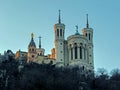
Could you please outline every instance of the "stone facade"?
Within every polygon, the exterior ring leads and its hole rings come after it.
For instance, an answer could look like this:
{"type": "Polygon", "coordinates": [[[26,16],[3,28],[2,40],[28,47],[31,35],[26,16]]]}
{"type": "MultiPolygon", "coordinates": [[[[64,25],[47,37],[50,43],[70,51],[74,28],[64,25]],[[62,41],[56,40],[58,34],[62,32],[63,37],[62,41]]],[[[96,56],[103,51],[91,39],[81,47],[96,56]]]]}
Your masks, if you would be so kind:
{"type": "Polygon", "coordinates": [[[88,14],[87,17],[87,21],[86,28],[84,28],[82,29],[82,33],[81,35],[78,31],[78,26],[76,26],[76,33],[67,37],[67,39],[66,41],[64,37],[65,33],[65,26],[62,22],[61,24],[60,13],[59,16],[58,23],[54,25],[54,31],[55,37],[54,41],[55,45],[55,53],[56,65],[59,66],[64,66],[68,65],[71,66],[75,66],[77,65],[81,67],[84,67],[89,70],[93,71],[94,69],[94,62],[93,57],[94,59],[93,50],[93,29],[91,28],[89,28],[88,19],[88,14]]]}
{"type": "Polygon", "coordinates": [[[88,19],[88,14],[87,17],[87,21],[86,28],[84,28],[82,29],[82,33],[81,35],[78,31],[78,26],[76,26],[76,33],[67,37],[67,41],[65,38],[65,24],[63,23],[61,23],[60,13],[59,11],[59,16],[58,23],[54,25],[54,47],[51,51],[51,54],[44,56],[45,49],[41,48],[41,38],[39,38],[39,48],[36,47],[34,40],[34,35],[32,32],[31,36],[31,40],[28,46],[27,58],[27,62],[34,62],[42,64],[40,63],[45,63],[47,64],[52,62],[54,64],[59,67],[64,66],[76,66],[76,65],[80,67],[86,68],[88,70],[93,71],[94,69],[94,64],[93,43],[93,29],[91,28],[89,28],[88,19]]]}

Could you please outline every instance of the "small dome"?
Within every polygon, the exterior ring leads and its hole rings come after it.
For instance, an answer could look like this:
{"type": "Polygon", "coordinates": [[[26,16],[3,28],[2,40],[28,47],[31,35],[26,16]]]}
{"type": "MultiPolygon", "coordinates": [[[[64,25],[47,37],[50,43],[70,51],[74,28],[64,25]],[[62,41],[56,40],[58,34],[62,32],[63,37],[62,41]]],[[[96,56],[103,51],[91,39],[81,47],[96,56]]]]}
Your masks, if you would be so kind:
{"type": "Polygon", "coordinates": [[[80,35],[80,33],[78,32],[76,32],[75,35],[80,35]]]}

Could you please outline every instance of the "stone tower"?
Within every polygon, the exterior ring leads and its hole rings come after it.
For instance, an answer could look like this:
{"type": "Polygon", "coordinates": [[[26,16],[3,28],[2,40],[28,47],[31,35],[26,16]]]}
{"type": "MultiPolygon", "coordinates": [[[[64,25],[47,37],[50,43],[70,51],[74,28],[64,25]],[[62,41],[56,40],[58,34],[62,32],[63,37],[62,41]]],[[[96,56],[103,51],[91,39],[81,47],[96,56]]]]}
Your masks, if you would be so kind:
{"type": "Polygon", "coordinates": [[[28,56],[27,62],[33,62],[35,59],[37,54],[36,49],[36,45],[34,41],[34,34],[32,32],[31,36],[31,40],[28,46],[28,51],[27,58],[28,56]]]}
{"type": "Polygon", "coordinates": [[[57,63],[55,63],[59,65],[57,66],[61,65],[59,66],[64,66],[64,40],[65,42],[64,36],[65,30],[65,26],[62,22],[61,24],[60,11],[59,9],[59,14],[58,23],[54,25],[54,30],[55,38],[54,42],[55,46],[55,58],[57,63]]]}
{"type": "Polygon", "coordinates": [[[84,36],[85,36],[88,41],[88,56],[89,64],[91,69],[94,69],[94,62],[93,57],[94,59],[93,55],[94,57],[93,52],[93,29],[89,27],[88,18],[88,13],[87,15],[87,19],[86,28],[83,28],[82,32],[84,36]]]}

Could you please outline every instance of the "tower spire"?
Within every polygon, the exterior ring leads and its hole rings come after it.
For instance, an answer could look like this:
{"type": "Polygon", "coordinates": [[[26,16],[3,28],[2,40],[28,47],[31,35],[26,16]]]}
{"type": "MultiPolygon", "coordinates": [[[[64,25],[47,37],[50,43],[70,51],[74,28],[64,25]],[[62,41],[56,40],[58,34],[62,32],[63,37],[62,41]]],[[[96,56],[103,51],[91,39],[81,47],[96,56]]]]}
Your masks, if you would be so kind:
{"type": "Polygon", "coordinates": [[[86,28],[89,28],[88,18],[88,14],[86,14],[87,21],[86,28]]]}
{"type": "Polygon", "coordinates": [[[39,50],[41,47],[41,36],[37,37],[39,38],[39,50]]]}
{"type": "Polygon", "coordinates": [[[60,14],[61,10],[59,10],[59,16],[58,23],[61,23],[61,19],[60,14]]]}

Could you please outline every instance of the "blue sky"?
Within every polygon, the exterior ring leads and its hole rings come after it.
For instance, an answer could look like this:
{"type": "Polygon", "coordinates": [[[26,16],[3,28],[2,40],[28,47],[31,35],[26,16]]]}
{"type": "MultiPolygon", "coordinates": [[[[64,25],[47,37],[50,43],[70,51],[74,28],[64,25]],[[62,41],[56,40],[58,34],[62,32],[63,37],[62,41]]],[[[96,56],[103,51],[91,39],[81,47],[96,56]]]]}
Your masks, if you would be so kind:
{"type": "Polygon", "coordinates": [[[58,11],[60,8],[61,12],[61,16],[62,22],[66,25],[65,38],[75,33],[75,25],[79,25],[79,32],[81,33],[82,28],[84,28],[86,24],[86,14],[89,14],[89,20],[90,28],[91,26],[94,30],[94,59],[95,69],[103,67],[109,71],[115,68],[120,68],[120,52],[119,54],[120,48],[120,18],[120,4],[119,6],[120,1],[118,0],[0,0],[0,53],[4,53],[5,50],[10,49],[14,52],[15,52],[20,49],[23,51],[27,51],[27,48],[30,41],[30,34],[33,32],[35,35],[35,40],[37,47],[38,45],[38,38],[40,34],[42,37],[42,47],[46,49],[46,54],[49,54],[54,45],[54,24],[57,23],[58,19],[58,11]]]}

